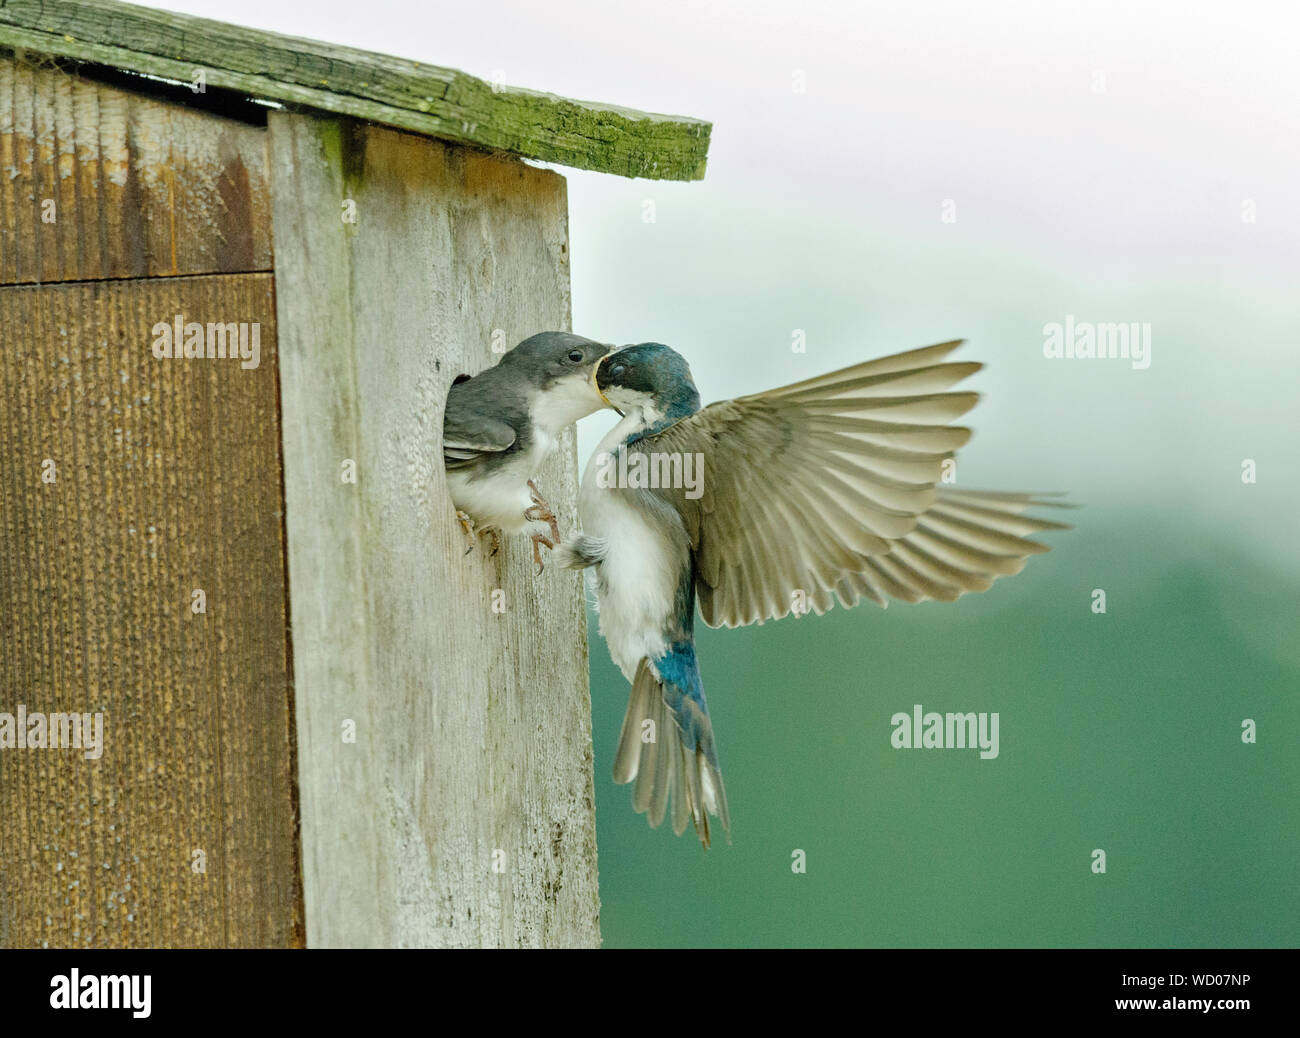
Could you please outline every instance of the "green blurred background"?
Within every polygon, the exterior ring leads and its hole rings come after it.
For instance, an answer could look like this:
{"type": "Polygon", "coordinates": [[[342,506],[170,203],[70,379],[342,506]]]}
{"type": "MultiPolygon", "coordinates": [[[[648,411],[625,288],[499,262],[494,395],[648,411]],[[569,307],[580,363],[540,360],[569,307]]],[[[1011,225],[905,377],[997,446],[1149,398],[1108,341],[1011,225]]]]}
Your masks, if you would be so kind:
{"type": "MultiPolygon", "coordinates": [[[[1300,938],[1300,554],[1296,547],[1300,494],[1300,88],[1288,48],[1300,20],[1295,10],[1256,18],[1197,2],[1160,7],[1100,1],[1084,4],[904,5],[716,3],[612,23],[574,18],[535,64],[514,40],[491,41],[506,72],[576,93],[709,117],[715,123],[707,178],[691,185],[636,182],[569,171],[575,331],[610,342],[664,341],[687,356],[706,402],[785,384],[871,357],[962,336],[970,343],[955,357],[989,365],[969,383],[985,396],[967,419],[976,436],[958,455],[958,486],[1070,492],[1074,530],[1042,536],[1054,549],[987,592],[947,604],[873,606],[699,636],[701,662],[733,818],[733,840],[704,853],[693,835],[650,830],[609,774],[628,691],[591,626],[602,929],[608,946],[1294,946],[1300,938]],[[892,749],[890,716],[919,702],[931,710],[1000,712],[1000,754],[892,749]],[[1151,324],[1152,366],[1044,358],[1044,326],[1075,320],[1151,324]],[[1108,613],[1091,613],[1092,589],[1106,590],[1108,613]],[[1258,723],[1258,743],[1241,743],[1242,719],[1258,723]],[[807,874],[791,873],[792,850],[807,852],[807,874]],[[1095,848],[1107,851],[1107,874],[1090,871],[1095,848]],[[1242,483],[1242,460],[1256,462],[1257,483],[1242,483]],[[807,335],[807,353],[792,352],[795,329],[807,335]]],[[[583,458],[613,419],[604,413],[579,426],[583,458]]]]}
{"type": "MultiPolygon", "coordinates": [[[[1092,256],[1062,256],[994,229],[930,226],[860,210],[847,216],[708,185],[669,189],[651,229],[620,224],[644,191],[588,182],[575,213],[575,329],[619,342],[658,338],[689,357],[706,402],[793,381],[855,361],[964,334],[971,341],[956,357],[990,364],[970,382],[985,395],[967,419],[977,435],[958,456],[959,487],[1071,491],[1073,530],[1041,535],[1054,549],[987,592],[947,604],[872,606],[699,635],[700,658],[732,812],[733,838],[704,854],[693,834],[650,829],[609,773],[628,691],[590,620],[602,922],[606,946],[1294,946],[1300,933],[1300,727],[1296,516],[1300,505],[1296,344],[1300,310],[1291,277],[1207,244],[1193,264],[1157,258],[1107,274],[1092,256]],[[894,750],[889,717],[918,703],[935,710],[1000,712],[1000,757],[985,761],[974,751],[894,750]],[[1045,359],[1042,326],[1070,312],[1080,320],[1150,321],[1153,365],[1045,359]],[[751,213],[764,213],[761,230],[741,248],[730,236],[751,213]],[[791,353],[791,329],[807,329],[808,354],[791,353]],[[791,873],[792,850],[807,852],[807,874],[791,873]],[[1107,614],[1091,612],[1093,588],[1107,592],[1107,614]],[[1244,718],[1257,722],[1257,744],[1241,742],[1244,718]],[[1090,871],[1095,848],[1107,852],[1107,874],[1090,871]],[[1256,461],[1257,483],[1242,483],[1244,458],[1256,461]]],[[[580,426],[584,458],[612,419],[603,413],[580,426]]]]}
{"type": "Polygon", "coordinates": [[[1295,589],[1221,539],[1204,533],[1189,541],[1173,522],[1139,522],[1093,505],[1076,515],[1081,529],[1057,536],[1058,548],[988,593],[946,604],[867,606],[735,631],[705,631],[698,640],[732,810],[733,840],[703,852],[689,829],[679,840],[666,828],[652,832],[608,774],[625,703],[625,682],[596,641],[592,664],[603,934],[607,946],[1293,946],[1300,928],[1295,882],[1300,833],[1295,589]],[[1000,756],[982,761],[975,750],[894,750],[888,718],[918,702],[933,710],[999,711],[1000,756]],[[1164,559],[1161,546],[1174,538],[1201,549],[1202,558],[1164,559]],[[1088,611],[1093,586],[1108,587],[1108,614],[1088,611]],[[1259,743],[1243,746],[1239,723],[1248,716],[1258,722],[1259,743]],[[1107,851],[1107,874],[1089,871],[1094,847],[1107,851]],[[807,851],[807,874],[791,873],[792,849],[807,851]]]}

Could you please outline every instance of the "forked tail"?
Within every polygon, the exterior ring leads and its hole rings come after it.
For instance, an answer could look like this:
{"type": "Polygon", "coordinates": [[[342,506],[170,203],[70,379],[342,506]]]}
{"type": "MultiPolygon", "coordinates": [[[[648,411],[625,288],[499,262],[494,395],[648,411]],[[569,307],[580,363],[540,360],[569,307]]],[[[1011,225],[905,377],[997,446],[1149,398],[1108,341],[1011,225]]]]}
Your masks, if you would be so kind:
{"type": "Polygon", "coordinates": [[[653,662],[642,658],[635,675],[614,763],[614,778],[617,783],[634,782],[634,810],[647,814],[650,825],[655,828],[665,819],[671,801],[673,831],[680,836],[690,818],[705,849],[710,845],[709,813],[716,816],[729,836],[730,825],[727,803],[693,644],[688,642],[674,645],[666,655],[653,662]]]}

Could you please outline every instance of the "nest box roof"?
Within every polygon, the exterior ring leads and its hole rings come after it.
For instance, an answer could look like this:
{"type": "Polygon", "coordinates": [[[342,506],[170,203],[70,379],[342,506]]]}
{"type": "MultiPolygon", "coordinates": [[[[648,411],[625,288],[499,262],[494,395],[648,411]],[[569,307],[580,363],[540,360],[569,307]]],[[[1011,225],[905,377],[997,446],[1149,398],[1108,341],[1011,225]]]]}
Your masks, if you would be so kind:
{"type": "Polygon", "coordinates": [[[691,118],[654,114],[493,84],[462,72],[389,56],[108,0],[0,0],[0,46],[187,83],[201,70],[206,84],[262,100],[341,114],[431,136],[582,169],[653,179],[690,180],[704,177],[711,123],[691,118]]]}

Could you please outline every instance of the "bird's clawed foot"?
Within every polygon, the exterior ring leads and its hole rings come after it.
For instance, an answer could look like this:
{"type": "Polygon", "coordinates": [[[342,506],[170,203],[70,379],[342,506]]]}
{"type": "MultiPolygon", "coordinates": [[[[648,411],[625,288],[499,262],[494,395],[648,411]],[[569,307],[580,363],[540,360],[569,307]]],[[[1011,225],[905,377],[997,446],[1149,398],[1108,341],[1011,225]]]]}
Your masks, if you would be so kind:
{"type": "Polygon", "coordinates": [[[491,548],[488,554],[489,558],[495,556],[500,548],[499,531],[494,527],[486,527],[480,530],[476,530],[472,517],[462,510],[457,509],[456,518],[469,541],[469,545],[464,554],[467,555],[475,548],[476,536],[487,536],[491,541],[491,548]]]}
{"type": "MultiPolygon", "coordinates": [[[[525,510],[524,515],[525,519],[547,522],[550,528],[550,543],[546,544],[548,548],[554,547],[554,544],[560,542],[561,538],[556,516],[550,506],[541,495],[534,481],[530,479],[528,483],[533,506],[525,510]]],[[[534,537],[535,555],[537,547],[537,538],[534,537]]]]}
{"type": "Polygon", "coordinates": [[[472,519],[465,511],[458,509],[456,513],[457,520],[467,538],[469,543],[464,554],[467,555],[472,551],[475,545],[475,527],[472,519]]]}
{"type": "Polygon", "coordinates": [[[528,485],[533,506],[523,511],[524,518],[531,521],[540,521],[548,524],[550,535],[532,533],[533,553],[538,575],[542,573],[544,568],[540,552],[542,545],[551,550],[560,542],[561,537],[556,516],[550,506],[541,495],[534,481],[530,479],[528,485]]]}
{"type": "Polygon", "coordinates": [[[533,550],[534,560],[537,566],[537,575],[542,574],[544,567],[540,552],[541,547],[544,546],[549,549],[554,549],[556,542],[552,540],[544,534],[533,534],[531,538],[533,546],[533,550]]]}

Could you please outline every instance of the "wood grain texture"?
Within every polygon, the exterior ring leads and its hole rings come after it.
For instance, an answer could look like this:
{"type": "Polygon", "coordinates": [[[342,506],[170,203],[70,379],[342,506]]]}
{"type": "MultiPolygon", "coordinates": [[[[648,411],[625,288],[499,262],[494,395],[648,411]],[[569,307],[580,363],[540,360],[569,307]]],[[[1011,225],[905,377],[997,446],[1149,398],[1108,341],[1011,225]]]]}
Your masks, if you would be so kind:
{"type": "MultiPolygon", "coordinates": [[[[289,113],[272,113],[270,122],[287,516],[308,944],[312,946],[591,946],[600,942],[585,618],[580,577],[552,568],[534,578],[528,541],[508,541],[494,559],[479,549],[468,555],[447,494],[440,447],[444,399],[454,376],[490,366],[494,328],[511,344],[536,331],[569,327],[567,204],[563,178],[522,164],[386,129],[289,113]],[[355,200],[357,224],[342,223],[341,200],[355,200]],[[344,459],[357,462],[357,483],[342,481],[344,459]],[[358,726],[355,744],[343,739],[349,720],[358,726]],[[493,590],[500,590],[505,612],[493,612],[493,590]]],[[[539,478],[565,529],[574,523],[577,474],[573,432],[539,478]]]]}
{"type": "Polygon", "coordinates": [[[299,104],[434,136],[571,166],[635,177],[686,180],[704,177],[711,126],[702,120],[642,112],[492,84],[458,71],[316,41],[285,36],[108,0],[1,0],[0,5],[0,44],[186,82],[201,68],[209,84],[269,100],[299,104]]]}
{"type": "Polygon", "coordinates": [[[97,761],[74,749],[0,748],[0,946],[281,946],[302,944],[285,606],[273,285],[267,274],[0,288],[0,631],[0,711],[104,711],[104,751],[97,761]],[[152,355],[152,326],[180,314],[193,321],[261,322],[261,365],[245,371],[238,360],[158,360],[152,355]],[[206,615],[191,612],[192,591],[206,592],[206,615]],[[206,854],[206,873],[193,871],[195,849],[206,854]],[[45,458],[53,462],[56,481],[42,482],[45,458]]]}
{"type": "Polygon", "coordinates": [[[8,215],[0,224],[0,284],[268,270],[272,267],[269,193],[264,129],[84,79],[55,68],[36,67],[0,51],[0,211],[8,215]],[[42,217],[52,211],[53,223],[42,217]]]}

